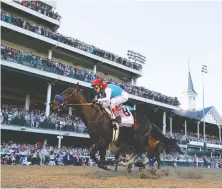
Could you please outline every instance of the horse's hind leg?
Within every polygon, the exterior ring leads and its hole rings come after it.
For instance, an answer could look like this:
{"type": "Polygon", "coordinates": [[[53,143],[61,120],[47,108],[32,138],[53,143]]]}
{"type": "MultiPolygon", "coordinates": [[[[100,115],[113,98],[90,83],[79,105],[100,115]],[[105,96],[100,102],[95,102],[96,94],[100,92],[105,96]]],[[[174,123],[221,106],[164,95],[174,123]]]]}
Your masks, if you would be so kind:
{"type": "Polygon", "coordinates": [[[161,161],[159,155],[156,156],[157,165],[157,169],[160,169],[161,163],[161,161]]]}

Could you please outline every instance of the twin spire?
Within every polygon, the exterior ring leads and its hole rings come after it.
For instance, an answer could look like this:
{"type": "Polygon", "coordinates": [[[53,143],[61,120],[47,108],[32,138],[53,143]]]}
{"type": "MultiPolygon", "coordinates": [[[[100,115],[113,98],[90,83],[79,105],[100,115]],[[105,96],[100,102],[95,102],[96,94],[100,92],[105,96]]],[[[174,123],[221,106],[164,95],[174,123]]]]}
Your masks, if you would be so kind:
{"type": "Polygon", "coordinates": [[[189,58],[188,60],[188,87],[184,94],[187,96],[187,104],[188,102],[187,107],[188,111],[195,111],[196,109],[196,96],[198,95],[194,88],[192,79],[190,69],[189,58]]]}
{"type": "Polygon", "coordinates": [[[189,95],[197,96],[198,95],[195,90],[194,88],[192,79],[190,70],[190,66],[189,59],[188,60],[188,87],[186,91],[187,95],[191,96],[189,95]]]}

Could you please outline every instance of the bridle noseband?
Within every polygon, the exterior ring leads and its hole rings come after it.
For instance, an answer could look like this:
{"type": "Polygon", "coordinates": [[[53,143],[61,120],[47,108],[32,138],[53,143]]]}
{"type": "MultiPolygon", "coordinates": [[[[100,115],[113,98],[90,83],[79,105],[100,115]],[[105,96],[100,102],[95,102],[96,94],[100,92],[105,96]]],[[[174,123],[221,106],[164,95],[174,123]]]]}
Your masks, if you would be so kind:
{"type": "Polygon", "coordinates": [[[65,99],[64,99],[62,103],[57,106],[57,109],[60,110],[62,109],[60,108],[64,108],[68,106],[66,105],[70,105],[66,103],[69,101],[70,97],[71,98],[75,95],[76,89],[72,88],[71,87],[72,91],[72,92],[70,96],[69,96],[65,99]]]}

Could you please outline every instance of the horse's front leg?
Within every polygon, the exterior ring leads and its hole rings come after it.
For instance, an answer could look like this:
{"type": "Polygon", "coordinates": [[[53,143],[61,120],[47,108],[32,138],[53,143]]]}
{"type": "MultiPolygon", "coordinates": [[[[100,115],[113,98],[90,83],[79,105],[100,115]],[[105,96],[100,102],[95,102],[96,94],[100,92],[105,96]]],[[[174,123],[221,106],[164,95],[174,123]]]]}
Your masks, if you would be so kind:
{"type": "Polygon", "coordinates": [[[91,151],[90,153],[90,157],[98,166],[100,162],[98,159],[97,159],[95,155],[99,148],[98,147],[99,142],[95,145],[94,146],[91,151]]]}
{"type": "Polygon", "coordinates": [[[106,148],[102,146],[102,148],[101,146],[99,150],[100,158],[100,165],[99,163],[98,167],[106,170],[109,170],[106,164],[106,159],[105,161],[106,155],[106,148]]]}
{"type": "Polygon", "coordinates": [[[124,146],[124,144],[123,142],[115,152],[115,165],[116,163],[115,168],[116,173],[117,171],[118,166],[119,162],[119,159],[120,153],[124,146]]]}

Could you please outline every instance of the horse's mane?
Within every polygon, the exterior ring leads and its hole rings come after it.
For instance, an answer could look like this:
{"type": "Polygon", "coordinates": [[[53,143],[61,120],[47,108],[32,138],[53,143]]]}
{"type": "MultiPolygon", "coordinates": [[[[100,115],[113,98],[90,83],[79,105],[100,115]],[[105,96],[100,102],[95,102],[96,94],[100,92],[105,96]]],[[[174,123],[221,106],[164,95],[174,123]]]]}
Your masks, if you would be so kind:
{"type": "MultiPolygon", "coordinates": [[[[107,118],[109,118],[107,112],[106,114],[106,110],[103,107],[98,105],[99,106],[95,105],[85,105],[87,106],[83,106],[78,108],[77,109],[79,116],[81,116],[82,119],[85,124],[88,124],[86,114],[85,115],[84,110],[88,112],[90,112],[90,114],[93,118],[94,121],[98,113],[99,112],[104,113],[102,114],[107,115],[107,118]]],[[[76,95],[80,104],[89,103],[84,96],[79,90],[76,95]]]]}

